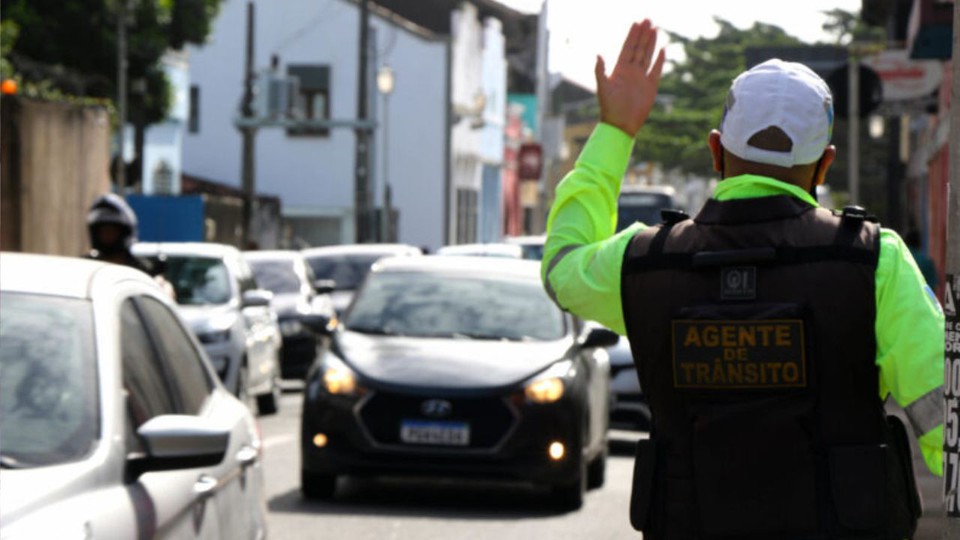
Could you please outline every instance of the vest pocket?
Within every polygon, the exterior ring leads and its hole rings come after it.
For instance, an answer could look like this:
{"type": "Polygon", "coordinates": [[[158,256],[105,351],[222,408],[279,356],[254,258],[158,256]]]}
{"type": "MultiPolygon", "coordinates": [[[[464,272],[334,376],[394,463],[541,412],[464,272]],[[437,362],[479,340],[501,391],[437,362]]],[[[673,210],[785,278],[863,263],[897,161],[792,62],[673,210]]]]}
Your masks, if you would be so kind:
{"type": "Polygon", "coordinates": [[[838,520],[842,527],[855,531],[875,531],[880,529],[886,522],[887,462],[887,447],[883,445],[857,445],[831,448],[828,453],[831,491],[838,520]]]}
{"type": "Polygon", "coordinates": [[[656,444],[652,439],[638,440],[634,468],[632,490],[630,504],[630,518],[631,524],[636,531],[643,531],[647,529],[654,492],[654,481],[657,464],[656,453],[656,444]]]}
{"type": "Polygon", "coordinates": [[[815,463],[808,431],[795,416],[775,414],[784,410],[777,399],[710,412],[708,417],[699,417],[695,423],[693,459],[697,506],[702,532],[710,536],[741,538],[748,536],[765,537],[814,533],[818,528],[815,463]]]}

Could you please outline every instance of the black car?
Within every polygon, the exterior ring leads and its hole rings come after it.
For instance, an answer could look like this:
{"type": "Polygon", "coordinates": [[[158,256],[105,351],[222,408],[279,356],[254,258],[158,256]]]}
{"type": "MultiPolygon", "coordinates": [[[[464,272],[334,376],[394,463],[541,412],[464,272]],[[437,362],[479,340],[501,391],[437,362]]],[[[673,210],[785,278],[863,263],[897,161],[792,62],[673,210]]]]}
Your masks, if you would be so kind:
{"type": "Polygon", "coordinates": [[[311,324],[305,319],[319,316],[329,321],[335,320],[335,313],[329,293],[333,290],[333,282],[314,279],[312,271],[298,251],[253,251],[242,254],[251,268],[259,285],[272,292],[274,296],[271,304],[277,315],[279,328],[282,336],[281,365],[281,377],[287,379],[302,379],[310,366],[327,343],[326,332],[313,329],[311,324]]]}
{"type": "Polygon", "coordinates": [[[542,288],[535,261],[450,257],[389,258],[376,264],[336,332],[330,350],[312,367],[307,377],[302,422],[302,493],[309,498],[333,497],[338,476],[352,474],[421,474],[448,477],[472,476],[529,482],[550,487],[558,503],[567,508],[580,507],[586,487],[599,487],[604,481],[609,399],[609,364],[607,355],[597,350],[614,342],[616,335],[603,328],[584,334],[582,323],[555,307],[542,288]]]}

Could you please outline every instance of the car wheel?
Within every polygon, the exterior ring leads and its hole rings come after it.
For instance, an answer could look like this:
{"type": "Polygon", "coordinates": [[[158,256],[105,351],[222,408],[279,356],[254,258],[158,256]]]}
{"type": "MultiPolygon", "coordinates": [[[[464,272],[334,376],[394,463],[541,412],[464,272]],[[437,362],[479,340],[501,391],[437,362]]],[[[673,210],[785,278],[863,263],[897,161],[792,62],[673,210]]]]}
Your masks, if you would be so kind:
{"type": "Polygon", "coordinates": [[[271,389],[269,393],[257,396],[257,409],[260,415],[271,415],[277,413],[279,408],[279,404],[281,397],[281,390],[279,381],[275,376],[272,381],[271,389]]]}
{"type": "Polygon", "coordinates": [[[593,461],[590,462],[587,469],[587,489],[597,489],[603,486],[605,482],[605,473],[607,452],[606,447],[606,442],[604,442],[604,448],[593,461]]]}
{"type": "Polygon", "coordinates": [[[337,477],[334,475],[313,473],[301,470],[301,491],[304,498],[312,500],[325,500],[333,498],[336,490],[337,477]]]}

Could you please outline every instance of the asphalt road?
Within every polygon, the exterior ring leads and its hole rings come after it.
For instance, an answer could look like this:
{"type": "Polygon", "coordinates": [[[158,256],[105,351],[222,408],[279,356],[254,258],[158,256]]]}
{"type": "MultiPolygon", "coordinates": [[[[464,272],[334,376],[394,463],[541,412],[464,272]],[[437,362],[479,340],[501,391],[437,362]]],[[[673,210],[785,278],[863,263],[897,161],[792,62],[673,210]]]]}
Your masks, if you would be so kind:
{"type": "MultiPolygon", "coordinates": [[[[337,497],[331,502],[306,502],[299,493],[299,418],[302,400],[300,393],[284,393],[279,414],[259,418],[263,437],[268,509],[269,538],[287,540],[328,538],[373,539],[461,539],[530,540],[542,538],[607,540],[640,538],[640,534],[633,531],[628,521],[633,442],[644,434],[624,431],[611,431],[611,455],[608,460],[606,484],[600,489],[589,492],[582,510],[563,514],[552,508],[545,492],[526,486],[477,481],[406,479],[341,479],[337,497]]],[[[927,473],[918,459],[918,477],[927,513],[914,540],[940,540],[942,503],[939,480],[927,473]]]]}

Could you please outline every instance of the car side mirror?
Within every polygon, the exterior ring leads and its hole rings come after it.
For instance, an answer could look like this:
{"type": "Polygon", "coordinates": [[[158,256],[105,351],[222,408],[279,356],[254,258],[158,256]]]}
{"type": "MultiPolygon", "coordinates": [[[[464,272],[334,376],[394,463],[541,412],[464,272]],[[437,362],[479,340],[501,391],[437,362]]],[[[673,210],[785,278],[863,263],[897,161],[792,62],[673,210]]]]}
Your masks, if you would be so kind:
{"type": "Polygon", "coordinates": [[[336,288],[336,283],[334,280],[324,279],[319,279],[313,282],[313,287],[317,294],[328,294],[333,292],[336,288]]]}
{"type": "Polygon", "coordinates": [[[611,330],[603,327],[596,327],[591,329],[583,341],[581,345],[584,348],[604,348],[614,346],[619,342],[620,336],[611,330]]]}
{"type": "Polygon", "coordinates": [[[255,307],[270,307],[274,294],[269,291],[257,289],[259,290],[249,290],[243,293],[242,298],[242,308],[255,307]]]}
{"type": "Polygon", "coordinates": [[[130,462],[131,470],[135,478],[147,472],[214,466],[222,462],[229,444],[230,429],[217,424],[204,417],[186,415],[161,415],[147,421],[138,428],[137,434],[143,443],[147,455],[130,462]]]}

